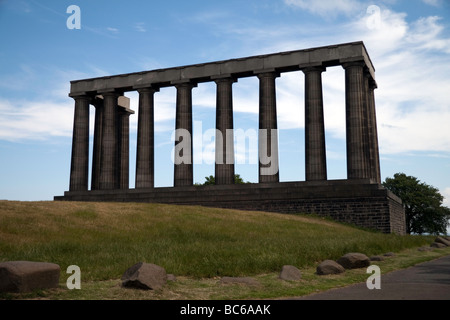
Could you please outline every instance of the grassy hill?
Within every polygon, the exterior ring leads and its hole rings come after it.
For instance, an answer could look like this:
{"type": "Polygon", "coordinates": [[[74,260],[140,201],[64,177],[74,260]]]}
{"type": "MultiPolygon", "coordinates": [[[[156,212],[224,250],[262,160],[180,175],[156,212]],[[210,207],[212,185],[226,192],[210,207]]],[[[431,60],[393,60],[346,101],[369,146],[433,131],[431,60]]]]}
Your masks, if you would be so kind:
{"type": "Polygon", "coordinates": [[[348,252],[362,252],[369,256],[391,251],[396,252],[429,244],[433,237],[388,235],[352,227],[309,215],[294,215],[209,208],[197,206],[176,206],[157,204],[113,203],[55,202],[28,202],[0,201],[0,261],[17,260],[45,261],[59,264],[63,274],[69,265],[77,265],[81,268],[83,282],[92,282],[118,280],[127,268],[140,261],[161,265],[170,273],[190,281],[226,276],[255,276],[279,272],[280,268],[287,264],[307,269],[326,259],[336,259],[348,252]]]}

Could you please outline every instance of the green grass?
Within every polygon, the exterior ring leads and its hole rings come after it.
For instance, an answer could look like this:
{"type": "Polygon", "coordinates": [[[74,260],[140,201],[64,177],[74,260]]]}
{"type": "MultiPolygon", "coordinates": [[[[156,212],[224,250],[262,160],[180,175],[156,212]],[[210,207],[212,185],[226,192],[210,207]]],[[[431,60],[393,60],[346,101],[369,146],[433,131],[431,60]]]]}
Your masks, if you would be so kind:
{"type": "Polygon", "coordinates": [[[61,266],[63,284],[68,276],[64,272],[69,265],[76,265],[80,267],[85,288],[82,293],[64,293],[68,295],[83,294],[88,298],[89,286],[116,283],[127,268],[139,261],[157,264],[184,280],[170,285],[176,291],[180,283],[194,281],[201,287],[202,280],[207,286],[219,276],[240,276],[271,277],[278,272],[283,265],[289,264],[305,270],[313,270],[318,263],[326,259],[336,259],[348,252],[362,252],[369,256],[391,251],[396,252],[429,244],[435,238],[424,236],[403,236],[373,232],[333,222],[326,219],[305,215],[290,215],[209,208],[197,206],[174,206],[157,204],[60,202],[22,202],[0,201],[0,261],[23,260],[54,262],[61,266]]]}

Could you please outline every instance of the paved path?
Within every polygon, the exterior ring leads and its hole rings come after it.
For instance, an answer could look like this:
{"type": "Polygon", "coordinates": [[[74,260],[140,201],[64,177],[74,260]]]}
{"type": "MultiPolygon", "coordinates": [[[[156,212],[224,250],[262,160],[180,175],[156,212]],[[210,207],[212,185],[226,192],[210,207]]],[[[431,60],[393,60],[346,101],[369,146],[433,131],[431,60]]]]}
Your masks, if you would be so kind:
{"type": "Polygon", "coordinates": [[[381,289],[375,289],[369,290],[365,282],[338,289],[332,289],[324,292],[301,297],[297,298],[300,300],[450,300],[450,256],[446,256],[434,260],[419,264],[409,268],[388,273],[381,276],[381,289]]]}

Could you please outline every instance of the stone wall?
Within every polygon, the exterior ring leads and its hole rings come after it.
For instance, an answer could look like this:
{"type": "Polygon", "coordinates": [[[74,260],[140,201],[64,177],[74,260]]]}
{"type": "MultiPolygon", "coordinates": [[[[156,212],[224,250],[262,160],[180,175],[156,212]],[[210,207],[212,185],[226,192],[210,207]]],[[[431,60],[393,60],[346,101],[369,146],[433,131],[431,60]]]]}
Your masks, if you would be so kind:
{"type": "Polygon", "coordinates": [[[389,201],[389,203],[390,209],[389,207],[391,226],[391,232],[401,234],[406,234],[406,223],[405,210],[402,204],[400,199],[400,201],[389,201]]]}

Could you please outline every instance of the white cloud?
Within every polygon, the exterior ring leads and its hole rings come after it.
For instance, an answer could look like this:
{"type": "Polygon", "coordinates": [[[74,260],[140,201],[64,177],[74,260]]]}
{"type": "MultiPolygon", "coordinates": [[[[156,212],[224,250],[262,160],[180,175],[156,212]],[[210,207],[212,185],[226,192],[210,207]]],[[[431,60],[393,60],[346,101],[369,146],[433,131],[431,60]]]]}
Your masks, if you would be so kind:
{"type": "Polygon", "coordinates": [[[360,9],[362,4],[356,0],[319,0],[321,1],[313,0],[285,0],[285,4],[292,6],[297,7],[315,14],[319,15],[323,17],[333,17],[337,15],[342,13],[348,15],[361,10],[360,9]]]}
{"type": "Polygon", "coordinates": [[[36,71],[30,66],[25,64],[20,64],[18,68],[20,70],[13,74],[4,74],[0,79],[0,88],[4,88],[8,90],[22,90],[28,88],[28,83],[33,82],[31,81],[36,81],[37,77],[36,71]]]}
{"type": "Polygon", "coordinates": [[[9,141],[30,140],[45,140],[52,136],[64,136],[68,137],[72,135],[73,115],[73,104],[69,101],[63,104],[45,101],[40,102],[24,100],[18,101],[2,100],[0,102],[0,139],[9,141]]]}
{"type": "Polygon", "coordinates": [[[450,187],[445,188],[442,192],[443,193],[441,193],[444,198],[443,205],[447,207],[450,207],[450,187]]]}
{"type": "MultiPolygon", "coordinates": [[[[73,129],[74,100],[68,97],[70,89],[70,80],[87,78],[96,76],[100,73],[104,75],[109,73],[90,65],[91,73],[87,74],[78,71],[58,69],[51,67],[22,65],[20,71],[10,76],[4,76],[0,82],[0,89],[5,89],[9,91],[17,91],[28,88],[27,94],[21,98],[12,97],[8,98],[0,98],[0,140],[12,141],[35,140],[48,140],[54,137],[71,137],[73,129]],[[53,78],[50,82],[38,81],[40,74],[51,73],[53,78]],[[8,83],[9,78],[22,80],[8,83]]],[[[93,134],[94,113],[95,108],[91,108],[90,130],[93,134]]]]}
{"type": "Polygon", "coordinates": [[[134,27],[136,31],[141,32],[146,32],[147,30],[145,26],[145,23],[143,22],[139,22],[135,23],[134,27]]]}
{"type": "Polygon", "coordinates": [[[440,38],[440,35],[444,29],[444,26],[438,24],[438,21],[442,20],[442,18],[437,16],[431,16],[429,17],[423,17],[418,20],[412,24],[412,28],[411,32],[408,36],[407,41],[411,43],[416,45],[418,49],[435,50],[442,50],[443,52],[450,53],[450,38],[440,38]]]}
{"type": "Polygon", "coordinates": [[[443,1],[441,0],[422,0],[424,3],[432,6],[438,7],[442,5],[443,1]]]}

